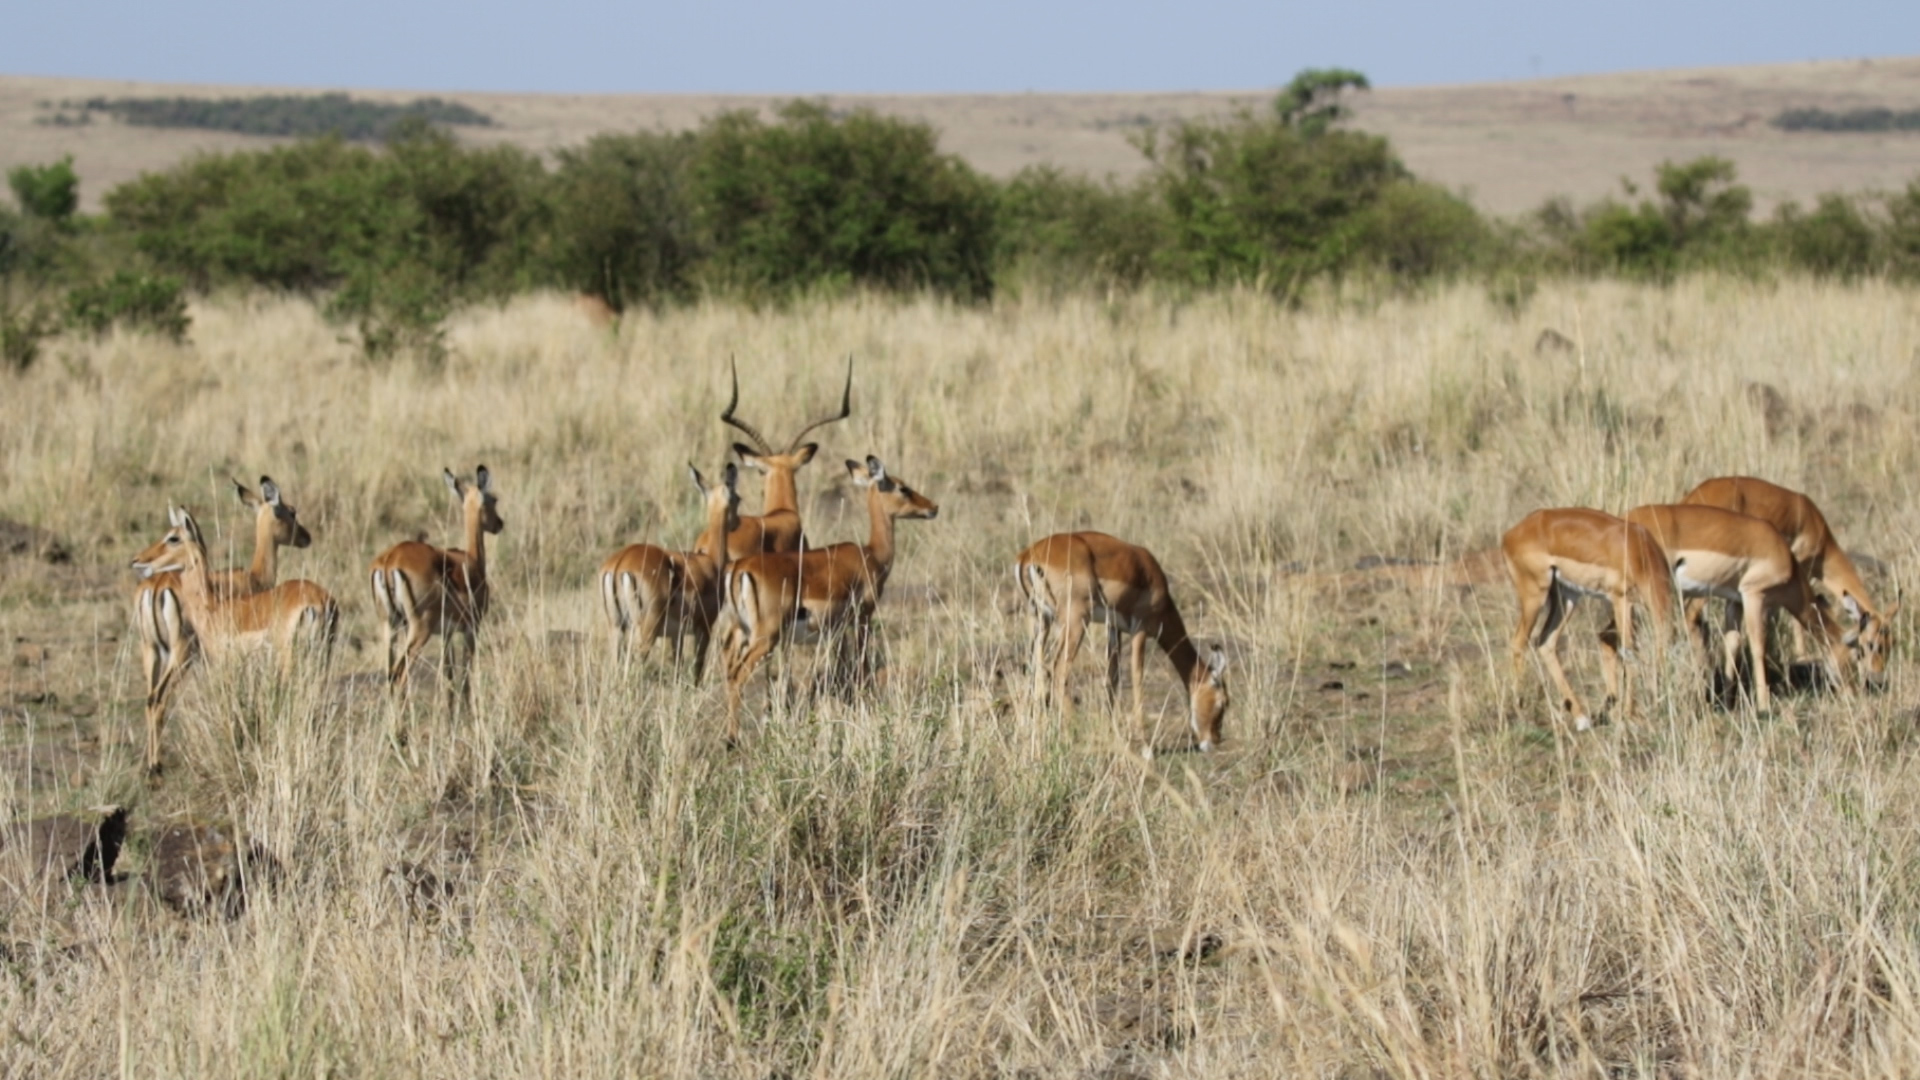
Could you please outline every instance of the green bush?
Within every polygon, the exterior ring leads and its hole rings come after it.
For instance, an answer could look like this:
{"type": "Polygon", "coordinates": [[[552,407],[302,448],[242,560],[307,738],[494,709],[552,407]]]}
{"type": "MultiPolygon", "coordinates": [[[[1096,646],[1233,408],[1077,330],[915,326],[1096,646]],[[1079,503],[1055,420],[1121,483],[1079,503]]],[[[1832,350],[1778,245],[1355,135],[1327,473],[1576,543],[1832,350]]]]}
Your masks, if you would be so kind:
{"type": "Polygon", "coordinates": [[[63,226],[70,223],[79,205],[78,177],[72,167],[72,156],[68,155],[58,162],[44,166],[21,165],[8,172],[8,183],[23,214],[63,226]]]}
{"type": "Polygon", "coordinates": [[[1463,199],[1431,183],[1408,179],[1387,184],[1361,216],[1355,258],[1384,270],[1398,279],[1415,281],[1460,273],[1486,263],[1495,249],[1496,235],[1486,220],[1463,199]]]}
{"type": "Polygon", "coordinates": [[[1677,264],[1677,246],[1670,221],[1656,207],[1644,201],[1636,208],[1609,199],[1587,210],[1582,216],[1576,247],[1581,263],[1590,270],[1632,277],[1663,280],[1672,276],[1677,264]]]}
{"type": "Polygon", "coordinates": [[[173,277],[120,270],[99,284],[76,288],[68,293],[66,301],[66,324],[75,330],[102,335],[116,324],[163,335],[176,342],[184,342],[190,323],[182,282],[173,277]]]}
{"type": "Polygon", "coordinates": [[[996,278],[1050,283],[1053,287],[1137,287],[1148,279],[1169,238],[1168,218],[1151,187],[1098,182],[1049,167],[1030,167],[999,188],[995,214],[997,227],[996,278]]]}
{"type": "Polygon", "coordinates": [[[618,312],[631,305],[657,303],[690,295],[696,270],[704,255],[697,236],[692,169],[698,142],[693,134],[638,133],[597,136],[581,148],[561,151],[548,191],[553,233],[549,270],[553,281],[567,289],[600,297],[618,312]]]}
{"type": "Polygon", "coordinates": [[[772,124],[747,111],[720,114],[701,131],[694,170],[700,223],[711,254],[708,275],[716,284],[757,293],[782,293],[824,284],[932,290],[964,298],[984,298],[992,293],[993,205],[991,185],[955,156],[940,153],[931,127],[861,110],[839,117],[818,103],[796,102],[783,107],[772,124]]]}
{"type": "Polygon", "coordinates": [[[1902,192],[1886,199],[1887,219],[1883,233],[1888,272],[1892,275],[1903,280],[1920,280],[1920,179],[1916,179],[1902,192]]]}
{"type": "Polygon", "coordinates": [[[1225,122],[1185,122],[1139,142],[1152,164],[1152,181],[1171,221],[1171,242],[1161,262],[1173,278],[1204,286],[1254,281],[1288,294],[1315,277],[1342,272],[1363,258],[1362,241],[1367,232],[1364,215],[1390,186],[1409,177],[1384,138],[1338,130],[1312,135],[1273,118],[1244,114],[1225,122]]]}
{"type": "Polygon", "coordinates": [[[1821,195],[1812,213],[1803,213],[1795,203],[1784,204],[1776,212],[1773,227],[1785,260],[1790,265],[1818,276],[1851,280],[1872,272],[1876,262],[1876,238],[1874,226],[1862,213],[1853,200],[1841,195],[1821,195]]]}
{"type": "Polygon", "coordinates": [[[33,300],[16,304],[10,295],[11,291],[0,282],[0,363],[16,372],[24,372],[37,361],[42,341],[57,330],[57,322],[45,305],[33,300]]]}

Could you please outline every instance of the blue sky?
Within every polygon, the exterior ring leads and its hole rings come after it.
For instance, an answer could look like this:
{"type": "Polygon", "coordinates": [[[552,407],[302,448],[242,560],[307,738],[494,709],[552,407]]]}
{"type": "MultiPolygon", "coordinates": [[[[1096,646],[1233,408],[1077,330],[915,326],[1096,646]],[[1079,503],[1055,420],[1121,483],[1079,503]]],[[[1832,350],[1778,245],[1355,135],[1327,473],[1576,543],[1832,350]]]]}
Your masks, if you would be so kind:
{"type": "Polygon", "coordinates": [[[839,0],[619,3],[608,0],[551,0],[543,4],[412,0],[340,0],[296,5],[265,0],[9,0],[0,10],[0,73],[315,87],[574,92],[720,92],[771,93],[1101,91],[1259,88],[1278,85],[1303,66],[1358,67],[1380,86],[1486,81],[1547,75],[1920,53],[1920,1],[1830,0],[1825,3],[1615,0],[1577,5],[1543,0],[1326,0],[1310,3],[965,0],[941,4],[839,0]]]}

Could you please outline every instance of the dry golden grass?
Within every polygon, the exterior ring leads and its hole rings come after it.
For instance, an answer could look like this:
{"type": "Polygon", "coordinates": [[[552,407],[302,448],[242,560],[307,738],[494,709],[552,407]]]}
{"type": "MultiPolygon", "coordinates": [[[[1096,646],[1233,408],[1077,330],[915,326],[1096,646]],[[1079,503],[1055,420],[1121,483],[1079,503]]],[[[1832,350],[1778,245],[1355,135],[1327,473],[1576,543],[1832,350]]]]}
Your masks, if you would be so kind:
{"type": "MultiPolygon", "coordinates": [[[[0,1061],[9,1075],[698,1075],[703,1076],[1910,1075],[1920,1067],[1920,892],[1911,650],[1900,650],[1880,696],[1784,696],[1776,716],[1710,708],[1685,658],[1646,657],[1669,677],[1642,717],[1577,737],[1546,724],[1537,673],[1507,674],[1511,590],[1478,554],[1532,507],[1673,499],[1706,475],[1752,471],[1814,493],[1844,541],[1903,575],[1915,562],[1920,298],[1899,289],[1704,280],[1664,289],[1552,284],[1516,319],[1469,287],[1408,299],[1329,295],[1291,312],[1255,296],[952,306],[861,297],[761,312],[719,305],[632,318],[610,335],[552,296],[462,317],[445,371],[364,367],[304,303],[227,297],[196,306],[192,346],[128,337],[65,344],[0,397],[0,515],[59,537],[70,563],[0,553],[0,632],[23,649],[0,690],[0,789],[14,818],[117,801],[135,807],[126,871],[146,869],[159,827],[187,817],[236,822],[281,863],[237,920],[184,919],[152,903],[139,879],[0,909],[0,1061]],[[622,680],[611,673],[590,572],[604,554],[636,538],[684,545],[700,527],[683,463],[720,464],[726,356],[747,373],[742,413],[777,430],[830,403],[845,355],[856,356],[855,410],[800,481],[811,536],[823,541],[865,533],[838,461],[871,453],[943,505],[938,521],[909,523],[882,619],[885,684],[851,702],[755,689],[743,747],[721,748],[719,689],[656,668],[622,680]],[[282,567],[336,591],[349,635],[323,688],[284,688],[244,663],[195,671],[167,732],[168,778],[151,792],[139,780],[139,684],[126,627],[127,557],[159,533],[168,501],[193,505],[223,548],[247,535],[224,480],[273,474],[316,537],[282,567]],[[1228,644],[1235,702],[1219,754],[1128,756],[1087,660],[1072,724],[1030,708],[1009,559],[1030,538],[1068,527],[1102,527],[1158,552],[1196,635],[1228,644]],[[490,544],[497,605],[483,630],[471,717],[383,700],[363,572],[375,551],[421,528],[446,543],[455,521],[438,469],[492,468],[507,529],[490,544]],[[1354,571],[1371,554],[1444,564],[1354,571]],[[1777,408],[1756,408],[1752,381],[1777,390],[1777,408]],[[1549,326],[1574,346],[1534,351],[1549,326]]],[[[1166,751],[1184,746],[1177,690],[1157,660],[1148,694],[1166,751]]],[[[1571,632],[1572,673],[1593,687],[1592,611],[1571,632]]]]}
{"type": "MultiPolygon", "coordinates": [[[[1734,160],[1763,210],[1786,198],[1810,204],[1821,192],[1898,189],[1915,178],[1915,138],[1912,134],[1842,135],[1779,132],[1767,122],[1785,107],[1920,109],[1920,57],[1616,73],[1452,86],[1387,87],[1356,99],[1358,126],[1388,136],[1416,174],[1468,192],[1482,208],[1505,216],[1531,210],[1549,197],[1567,195],[1583,203],[1618,191],[1622,175],[1644,186],[1658,163],[1716,153],[1734,160]]],[[[1095,176],[1139,174],[1147,164],[1127,139],[1147,126],[1265,106],[1272,89],[1212,92],[961,95],[828,95],[835,108],[862,107],[927,121],[940,131],[942,146],[989,173],[1005,177],[1028,165],[1051,164],[1095,176]]],[[[275,141],[220,133],[128,127],[102,118],[86,128],[60,128],[33,123],[52,112],[40,104],[98,96],[209,96],[288,91],[280,88],[137,83],[111,80],[0,75],[0,170],[75,154],[85,206],[96,210],[106,191],[144,171],[166,168],[193,153],[270,145],[275,141]]],[[[749,95],[587,95],[447,93],[496,117],[498,127],[460,132],[478,143],[506,142],[546,155],[607,131],[690,128],[723,109],[768,107],[784,99],[749,95]]],[[[358,96],[407,101],[419,94],[353,89],[358,96]]]]}

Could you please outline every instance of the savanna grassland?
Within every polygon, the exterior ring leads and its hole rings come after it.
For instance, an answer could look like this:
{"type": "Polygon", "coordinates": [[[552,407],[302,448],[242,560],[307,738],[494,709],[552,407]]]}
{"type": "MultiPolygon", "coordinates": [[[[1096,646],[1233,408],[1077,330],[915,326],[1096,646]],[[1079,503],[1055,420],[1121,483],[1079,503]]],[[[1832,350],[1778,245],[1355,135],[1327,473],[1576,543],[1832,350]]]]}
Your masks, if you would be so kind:
{"type": "MultiPolygon", "coordinates": [[[[118,882],[13,896],[0,914],[0,1063],[20,1076],[1625,1076],[1906,1076],[1920,1070],[1920,850],[1912,656],[1899,648],[1882,694],[1782,696],[1772,715],[1711,705],[1689,655],[1638,657],[1664,678],[1641,712],[1577,736],[1551,722],[1536,665],[1509,672],[1512,595],[1491,549],[1532,508],[1670,501],[1707,476],[1748,471],[1812,493],[1885,600],[1916,565],[1920,298],[1905,289],[1698,277],[1669,287],[1551,283],[1514,308],[1464,285],[1406,297],[1322,294],[1289,309],[1255,294],[951,303],[852,296],[767,309],[699,304],[596,329],[562,297],[531,298],[455,317],[445,366],[369,365],[305,302],[224,294],[195,304],[191,345],[124,334],[60,343],[0,396],[0,630],[14,655],[0,674],[0,785],[10,818],[124,804],[133,823],[118,882]],[[727,357],[740,359],[743,414],[776,439],[832,406],[844,357],[855,357],[853,411],[799,481],[815,542],[866,534],[841,461],[871,453],[942,506],[937,521],[909,522],[879,624],[886,670],[855,700],[806,694],[809,650],[751,688],[743,745],[723,747],[721,690],[664,662],[625,676],[611,668],[592,570],[620,544],[690,544],[701,514],[684,467],[722,464],[727,357]],[[343,604],[342,640],[325,679],[287,688],[249,662],[202,666],[176,701],[162,784],[142,780],[138,655],[128,630],[129,558],[161,534],[169,502],[196,510],[220,561],[241,562],[251,533],[227,483],[273,475],[316,538],[281,570],[329,586],[343,604]],[[1092,526],[1157,551],[1196,637],[1226,646],[1233,699],[1221,751],[1187,754],[1180,691],[1156,655],[1147,688],[1159,757],[1130,755],[1087,656],[1071,721],[1035,708],[1023,670],[1026,631],[1008,563],[1029,539],[1092,526]],[[377,550],[422,530],[453,543],[454,509],[438,473],[490,466],[506,528],[488,547],[496,606],[483,627],[470,714],[386,700],[364,571],[377,550]],[[236,918],[177,915],[145,883],[157,830],[187,820],[225,823],[270,855],[236,918]]],[[[1574,679],[1598,699],[1597,611],[1580,613],[1566,645],[1574,679]]]]}

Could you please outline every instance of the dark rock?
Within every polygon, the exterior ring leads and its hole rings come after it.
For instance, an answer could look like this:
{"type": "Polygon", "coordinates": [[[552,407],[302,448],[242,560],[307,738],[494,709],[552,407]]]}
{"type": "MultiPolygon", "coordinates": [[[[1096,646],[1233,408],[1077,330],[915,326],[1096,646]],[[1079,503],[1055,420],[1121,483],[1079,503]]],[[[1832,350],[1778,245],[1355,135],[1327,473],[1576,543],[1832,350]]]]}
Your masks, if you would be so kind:
{"type": "Polygon", "coordinates": [[[128,811],[114,805],[95,815],[58,815],[15,824],[0,832],[0,877],[19,891],[34,891],[49,883],[78,879],[98,883],[111,881],[113,869],[126,835],[128,811]]]}

